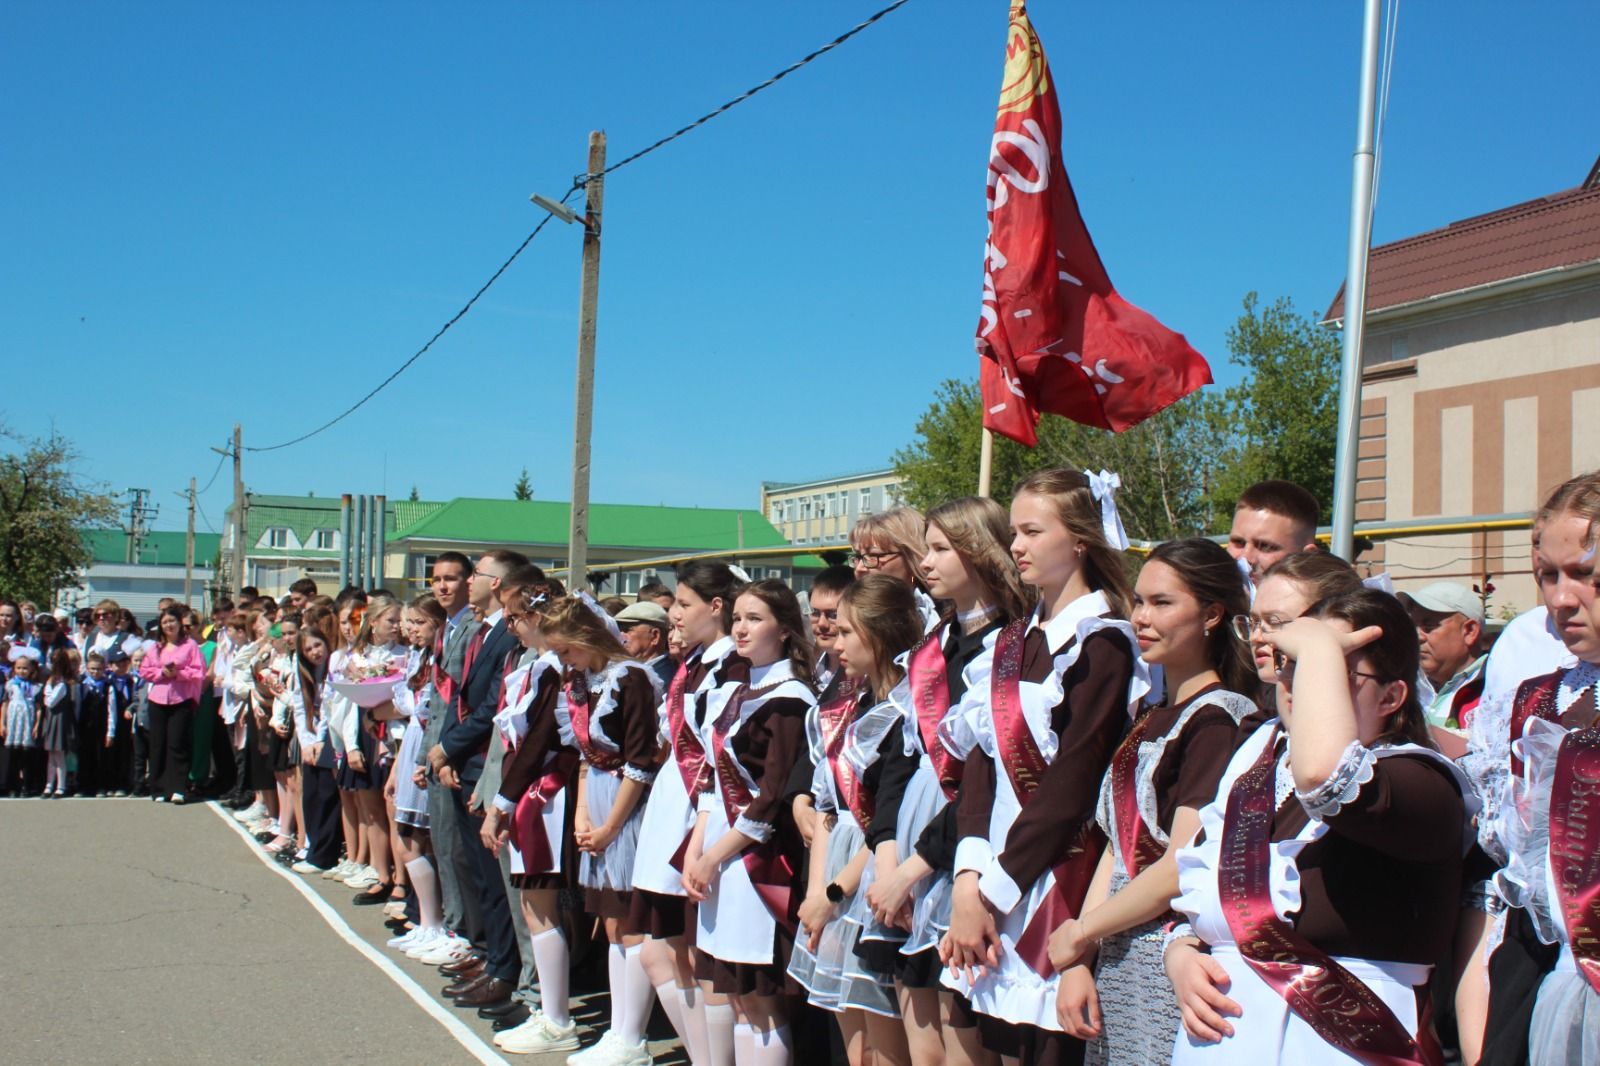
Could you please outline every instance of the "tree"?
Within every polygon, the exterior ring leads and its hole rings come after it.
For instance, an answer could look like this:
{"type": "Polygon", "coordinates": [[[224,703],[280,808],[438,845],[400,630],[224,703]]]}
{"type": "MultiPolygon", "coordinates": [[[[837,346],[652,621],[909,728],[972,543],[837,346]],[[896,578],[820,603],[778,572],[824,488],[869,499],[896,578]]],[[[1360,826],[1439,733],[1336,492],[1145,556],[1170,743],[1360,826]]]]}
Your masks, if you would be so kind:
{"type": "MultiPolygon", "coordinates": [[[[1323,502],[1324,520],[1330,516],[1340,357],[1338,338],[1296,312],[1287,298],[1259,308],[1257,293],[1243,300],[1243,312],[1227,335],[1231,361],[1245,369],[1245,379],[1230,388],[1196,393],[1119,435],[1047,415],[1040,422],[1038,446],[1032,451],[1001,437],[995,443],[991,494],[1008,504],[1012,486],[1032,471],[1058,466],[1118,472],[1123,482],[1117,503],[1130,538],[1157,541],[1185,535],[1226,532],[1237,497],[1250,483],[1278,477],[1303,485],[1323,502]]],[[[945,380],[916,427],[917,438],[893,457],[906,500],[922,509],[975,491],[981,441],[981,401],[975,381],[945,380]]]]}
{"type": "Polygon", "coordinates": [[[524,466],[513,490],[515,500],[533,500],[533,487],[529,478],[528,470],[524,466]]]}
{"type": "Polygon", "coordinates": [[[111,496],[91,491],[80,482],[72,468],[79,456],[65,439],[53,432],[46,438],[27,440],[0,426],[0,435],[14,443],[0,461],[0,594],[15,599],[29,599],[44,604],[51,603],[59,589],[78,586],[78,573],[92,564],[92,553],[84,533],[91,527],[104,526],[116,521],[117,507],[111,496]]]}
{"type": "Polygon", "coordinates": [[[420,499],[420,495],[417,486],[413,485],[410,490],[408,499],[412,502],[418,502],[420,499]]]}

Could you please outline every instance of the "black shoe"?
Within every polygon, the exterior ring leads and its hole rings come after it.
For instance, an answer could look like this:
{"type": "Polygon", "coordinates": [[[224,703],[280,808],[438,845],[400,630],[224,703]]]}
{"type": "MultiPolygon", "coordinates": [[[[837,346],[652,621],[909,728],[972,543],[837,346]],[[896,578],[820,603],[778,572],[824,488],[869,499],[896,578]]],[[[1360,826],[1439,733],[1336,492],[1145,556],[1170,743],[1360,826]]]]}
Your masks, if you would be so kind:
{"type": "Polygon", "coordinates": [[[369,890],[357,893],[353,900],[354,904],[362,906],[383,905],[390,902],[390,894],[393,888],[392,884],[380,884],[369,890]]]}
{"type": "Polygon", "coordinates": [[[496,1016],[484,1013],[490,1008],[480,1008],[479,1013],[480,1017],[493,1018],[493,1028],[495,1032],[502,1032],[522,1024],[531,1016],[531,1010],[524,1004],[511,1001],[511,1009],[506,1013],[496,1016]]]}
{"type": "Polygon", "coordinates": [[[478,1013],[481,1018],[488,1019],[498,1019],[514,1012],[525,1005],[514,999],[503,1002],[479,1008],[478,1013]]]}

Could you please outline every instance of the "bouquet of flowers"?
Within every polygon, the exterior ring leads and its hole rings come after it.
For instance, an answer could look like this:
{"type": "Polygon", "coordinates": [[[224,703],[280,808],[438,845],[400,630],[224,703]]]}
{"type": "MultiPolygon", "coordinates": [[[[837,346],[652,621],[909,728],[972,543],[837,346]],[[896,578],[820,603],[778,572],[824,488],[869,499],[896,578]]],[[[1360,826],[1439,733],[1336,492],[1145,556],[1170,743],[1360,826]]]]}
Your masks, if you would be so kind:
{"type": "Polygon", "coordinates": [[[395,656],[388,648],[370,647],[360,652],[351,652],[331,678],[333,687],[340,694],[363,708],[374,708],[392,700],[394,686],[405,680],[406,659],[395,656]]]}

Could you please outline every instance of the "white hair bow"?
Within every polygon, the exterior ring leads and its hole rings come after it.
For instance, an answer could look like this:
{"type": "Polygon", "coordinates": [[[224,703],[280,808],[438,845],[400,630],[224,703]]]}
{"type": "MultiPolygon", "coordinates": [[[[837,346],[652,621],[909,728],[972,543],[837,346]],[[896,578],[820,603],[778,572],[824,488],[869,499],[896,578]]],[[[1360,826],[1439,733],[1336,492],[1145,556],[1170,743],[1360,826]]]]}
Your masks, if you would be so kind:
{"type": "Polygon", "coordinates": [[[621,630],[613,617],[586,591],[580,590],[577,595],[581,602],[604,623],[609,632],[622,644],[624,638],[621,630]]]}
{"type": "Polygon", "coordinates": [[[1121,551],[1127,550],[1130,544],[1114,499],[1114,494],[1121,486],[1120,475],[1102,469],[1099,474],[1086,473],[1093,496],[1099,501],[1104,535],[1112,548],[1121,551]]]}
{"type": "Polygon", "coordinates": [[[748,572],[738,565],[730,564],[728,568],[733,575],[740,581],[744,583],[751,583],[752,580],[748,572]]]}

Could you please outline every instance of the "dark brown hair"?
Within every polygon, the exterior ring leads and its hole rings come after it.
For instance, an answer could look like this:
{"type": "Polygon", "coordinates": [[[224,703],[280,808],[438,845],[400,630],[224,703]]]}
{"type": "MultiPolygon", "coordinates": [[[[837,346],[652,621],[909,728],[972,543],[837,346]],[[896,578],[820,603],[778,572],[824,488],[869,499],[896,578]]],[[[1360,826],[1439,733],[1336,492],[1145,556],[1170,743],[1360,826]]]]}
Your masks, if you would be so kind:
{"type": "Polygon", "coordinates": [[[1233,557],[1218,544],[1204,537],[1192,537],[1160,544],[1151,553],[1147,562],[1160,562],[1168,566],[1203,608],[1214,604],[1223,607],[1222,618],[1206,639],[1207,660],[1219,675],[1225,688],[1233,692],[1252,695],[1260,689],[1260,683],[1250,647],[1234,633],[1231,621],[1234,616],[1249,613],[1250,601],[1241,573],[1233,557]]]}
{"type": "MultiPolygon", "coordinates": [[[[1243,492],[1236,503],[1236,510],[1247,509],[1264,510],[1287,518],[1299,526],[1309,540],[1314,537],[1320,515],[1320,505],[1315,496],[1300,485],[1286,480],[1265,480],[1252,485],[1243,492]]],[[[1304,543],[1293,546],[1298,549],[1304,547],[1304,543]]]]}
{"type": "Polygon", "coordinates": [[[745,585],[735,591],[734,600],[747,595],[757,598],[771,611],[783,634],[783,647],[790,664],[793,675],[811,688],[816,688],[812,663],[815,653],[807,638],[805,626],[796,594],[786,583],[778,579],[765,579],[745,585]]]}
{"type": "Polygon", "coordinates": [[[1337,595],[1349,593],[1363,588],[1360,576],[1348,562],[1330,553],[1319,551],[1298,551],[1285,556],[1265,571],[1262,581],[1272,577],[1280,577],[1306,587],[1308,600],[1313,603],[1337,595]]]}
{"type": "Polygon", "coordinates": [[[1416,690],[1419,673],[1419,647],[1415,625],[1406,609],[1397,598],[1384,592],[1365,587],[1317,601],[1307,612],[1307,617],[1343,620],[1354,632],[1370,626],[1380,626],[1384,635],[1359,650],[1358,658],[1367,664],[1380,683],[1404,682],[1407,694],[1400,707],[1387,718],[1384,729],[1375,743],[1412,743],[1437,750],[1416,690]]]}

